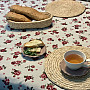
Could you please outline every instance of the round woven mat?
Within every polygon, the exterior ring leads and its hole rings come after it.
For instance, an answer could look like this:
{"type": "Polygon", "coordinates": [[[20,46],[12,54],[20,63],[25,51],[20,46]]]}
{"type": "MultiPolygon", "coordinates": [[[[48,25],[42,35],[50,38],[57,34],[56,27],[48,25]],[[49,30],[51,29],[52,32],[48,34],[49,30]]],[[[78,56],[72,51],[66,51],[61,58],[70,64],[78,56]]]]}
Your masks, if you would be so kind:
{"type": "Polygon", "coordinates": [[[50,13],[54,16],[61,17],[71,17],[76,16],[82,14],[85,10],[85,6],[79,2],[77,1],[73,1],[69,0],[65,1],[67,0],[61,0],[57,1],[54,1],[46,5],[45,10],[50,13]]]}
{"type": "Polygon", "coordinates": [[[60,68],[60,63],[63,59],[63,57],[64,53],[68,51],[69,50],[78,50],[86,54],[87,59],[90,58],[90,48],[83,47],[79,46],[65,46],[67,47],[63,47],[55,50],[55,51],[48,55],[48,57],[46,59],[44,67],[45,67],[45,73],[46,73],[48,78],[55,84],[61,87],[66,89],[77,90],[88,90],[86,89],[90,90],[90,72],[88,72],[85,76],[79,77],[71,77],[63,73],[60,68]]]}

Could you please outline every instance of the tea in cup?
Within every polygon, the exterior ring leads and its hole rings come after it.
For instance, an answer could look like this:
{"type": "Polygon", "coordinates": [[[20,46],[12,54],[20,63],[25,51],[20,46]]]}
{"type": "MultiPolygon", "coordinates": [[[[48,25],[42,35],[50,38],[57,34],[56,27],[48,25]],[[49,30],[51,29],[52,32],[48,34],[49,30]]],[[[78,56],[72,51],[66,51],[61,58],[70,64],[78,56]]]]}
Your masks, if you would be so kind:
{"type": "Polygon", "coordinates": [[[67,67],[73,70],[76,70],[82,67],[86,67],[90,68],[90,65],[86,65],[85,62],[88,61],[90,61],[90,59],[88,59],[86,60],[86,55],[82,52],[76,50],[72,50],[67,52],[64,54],[64,60],[66,64],[67,67]]]}

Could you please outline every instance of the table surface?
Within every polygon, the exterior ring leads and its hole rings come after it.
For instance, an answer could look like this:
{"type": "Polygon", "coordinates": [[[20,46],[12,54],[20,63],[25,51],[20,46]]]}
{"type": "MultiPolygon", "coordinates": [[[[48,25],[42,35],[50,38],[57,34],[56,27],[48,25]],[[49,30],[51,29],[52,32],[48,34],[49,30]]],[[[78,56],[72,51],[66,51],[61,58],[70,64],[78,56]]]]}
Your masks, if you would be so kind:
{"type": "Polygon", "coordinates": [[[85,5],[86,7],[86,9],[84,13],[76,17],[69,18],[65,18],[53,17],[52,24],[51,26],[45,28],[39,29],[33,29],[15,30],[10,28],[6,20],[5,15],[8,11],[9,13],[9,6],[17,4],[30,7],[37,9],[39,11],[45,12],[45,7],[47,3],[50,3],[46,0],[4,0],[1,1],[0,2],[0,90],[23,90],[64,90],[59,87],[53,84],[47,77],[44,71],[44,66],[45,58],[52,52],[56,49],[60,48],[64,46],[84,46],[90,48],[90,2],[86,2],[82,1],[81,3],[85,5]],[[26,57],[21,54],[21,49],[24,43],[32,39],[41,39],[45,44],[47,48],[47,53],[44,58],[41,58],[37,60],[34,60],[26,57]]]}

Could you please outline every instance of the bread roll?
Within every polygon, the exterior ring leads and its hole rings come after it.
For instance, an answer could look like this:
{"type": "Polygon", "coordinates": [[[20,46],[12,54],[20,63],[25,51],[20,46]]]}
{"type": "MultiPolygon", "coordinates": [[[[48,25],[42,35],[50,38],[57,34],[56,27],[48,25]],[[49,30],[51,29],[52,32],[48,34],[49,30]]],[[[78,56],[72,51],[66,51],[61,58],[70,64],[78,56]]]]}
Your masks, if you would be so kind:
{"type": "Polygon", "coordinates": [[[6,19],[9,20],[15,21],[18,22],[31,22],[31,20],[23,15],[18,14],[13,12],[8,12],[6,15],[6,19]]]}
{"type": "Polygon", "coordinates": [[[37,21],[47,19],[49,16],[48,15],[43,13],[44,12],[39,12],[36,10],[30,7],[21,6],[17,5],[12,5],[10,8],[11,11],[14,12],[25,15],[35,20],[39,20],[37,21]]]}
{"type": "Polygon", "coordinates": [[[28,47],[32,48],[42,46],[44,46],[44,43],[40,40],[33,39],[33,40],[25,43],[24,46],[24,47],[28,47]]]}

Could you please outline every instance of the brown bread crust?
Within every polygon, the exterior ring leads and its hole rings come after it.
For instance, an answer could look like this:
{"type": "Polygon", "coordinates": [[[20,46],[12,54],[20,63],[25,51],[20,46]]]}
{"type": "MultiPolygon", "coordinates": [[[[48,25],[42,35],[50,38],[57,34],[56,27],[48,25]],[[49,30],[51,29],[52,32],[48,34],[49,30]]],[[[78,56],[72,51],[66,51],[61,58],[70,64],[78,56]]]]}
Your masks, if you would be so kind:
{"type": "Polygon", "coordinates": [[[25,15],[35,20],[39,20],[37,21],[47,19],[49,16],[48,15],[43,13],[44,12],[39,12],[36,10],[30,7],[21,6],[17,5],[13,5],[10,7],[10,11],[14,12],[25,15]]]}
{"type": "Polygon", "coordinates": [[[6,15],[6,19],[9,20],[15,21],[18,22],[31,22],[31,20],[23,15],[18,14],[14,12],[8,12],[6,15]]]}

